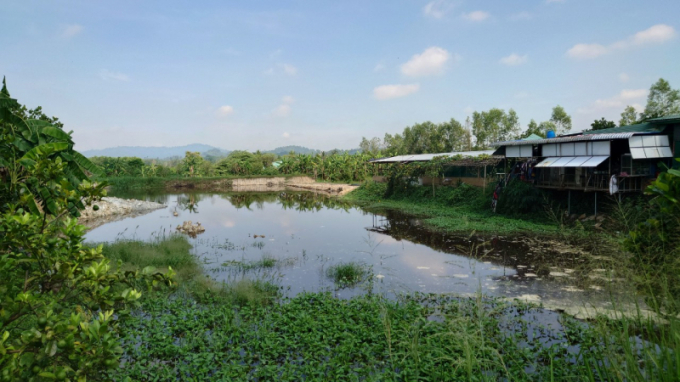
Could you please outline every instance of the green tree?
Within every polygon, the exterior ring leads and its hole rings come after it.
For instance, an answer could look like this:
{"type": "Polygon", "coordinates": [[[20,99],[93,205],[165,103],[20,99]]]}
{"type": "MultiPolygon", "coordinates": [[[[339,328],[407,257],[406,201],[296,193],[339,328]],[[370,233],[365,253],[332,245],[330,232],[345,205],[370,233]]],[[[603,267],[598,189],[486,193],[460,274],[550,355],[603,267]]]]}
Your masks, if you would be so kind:
{"type": "Polygon", "coordinates": [[[634,107],[629,105],[624,110],[621,114],[621,118],[619,122],[619,126],[626,126],[633,125],[639,123],[638,114],[635,108],[634,107]]]}
{"type": "Polygon", "coordinates": [[[591,124],[592,130],[600,130],[605,129],[612,128],[616,127],[616,124],[612,121],[607,121],[604,117],[599,120],[596,120],[591,124]]]}
{"type": "Polygon", "coordinates": [[[181,165],[183,175],[191,177],[204,175],[201,172],[202,167],[201,166],[205,160],[202,157],[200,152],[191,152],[187,151],[181,165]]]}
{"type": "Polygon", "coordinates": [[[556,105],[552,110],[550,121],[554,126],[555,132],[558,135],[564,134],[570,131],[572,127],[572,121],[570,116],[566,112],[562,106],[556,105]]]}
{"type": "Polygon", "coordinates": [[[488,111],[478,112],[473,112],[472,119],[472,133],[476,139],[476,146],[479,148],[487,148],[492,142],[505,141],[515,139],[520,136],[520,128],[519,119],[515,111],[511,109],[506,113],[503,109],[493,108],[488,111]]]}
{"type": "Polygon", "coordinates": [[[545,131],[541,129],[534,119],[531,119],[527,127],[527,129],[521,137],[521,138],[525,138],[528,137],[533,134],[543,137],[545,137],[545,131]]]}
{"type": "MultiPolygon", "coordinates": [[[[141,295],[138,290],[142,285],[135,272],[123,273],[114,269],[102,255],[101,248],[89,248],[82,245],[86,227],[77,224],[76,218],[83,207],[94,202],[105,194],[105,184],[92,184],[86,173],[99,173],[98,168],[73,149],[71,135],[44,119],[25,119],[18,102],[11,98],[4,82],[0,95],[0,368],[2,381],[76,380],[97,379],[106,368],[117,367],[122,350],[118,343],[116,315],[121,320],[128,313],[127,308],[135,304],[141,295]]],[[[146,272],[153,280],[148,286],[159,281],[170,283],[170,279],[147,268],[146,272]]]]}
{"type": "Polygon", "coordinates": [[[641,118],[643,120],[662,117],[676,114],[680,114],[680,90],[676,89],[672,89],[668,81],[667,81],[662,78],[652,85],[649,92],[647,102],[645,109],[641,114],[641,118]]]}
{"type": "Polygon", "coordinates": [[[364,153],[368,153],[375,156],[379,154],[382,149],[382,143],[379,137],[375,137],[369,140],[363,136],[359,146],[360,150],[364,153]]]}

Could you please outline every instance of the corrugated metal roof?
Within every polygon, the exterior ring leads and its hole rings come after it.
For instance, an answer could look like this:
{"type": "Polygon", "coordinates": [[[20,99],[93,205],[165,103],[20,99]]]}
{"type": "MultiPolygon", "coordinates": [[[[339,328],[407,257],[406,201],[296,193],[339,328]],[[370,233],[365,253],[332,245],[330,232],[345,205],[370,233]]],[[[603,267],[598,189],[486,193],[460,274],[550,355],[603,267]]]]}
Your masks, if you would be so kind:
{"type": "Polygon", "coordinates": [[[673,114],[675,115],[671,115],[652,119],[649,119],[648,122],[655,123],[676,123],[680,122],[680,114],[673,114]]]}
{"type": "Polygon", "coordinates": [[[565,136],[569,136],[587,134],[601,134],[624,133],[632,132],[635,133],[656,133],[661,131],[665,128],[657,124],[649,123],[642,123],[638,124],[617,127],[605,129],[597,130],[587,130],[580,133],[562,135],[565,136]]]}
{"type": "Polygon", "coordinates": [[[455,156],[470,157],[478,157],[483,155],[487,155],[491,156],[494,152],[494,150],[483,150],[481,151],[453,152],[445,153],[421,154],[407,155],[403,155],[385,158],[376,159],[369,161],[375,163],[394,163],[431,161],[434,157],[445,156],[451,157],[455,156]]]}
{"type": "Polygon", "coordinates": [[[527,141],[520,140],[492,143],[491,146],[514,146],[531,144],[532,145],[536,144],[557,143],[569,142],[586,141],[611,140],[614,139],[627,139],[638,134],[651,134],[651,132],[647,133],[633,132],[626,132],[624,133],[602,134],[593,134],[569,136],[565,136],[554,138],[549,138],[537,140],[527,141]]]}

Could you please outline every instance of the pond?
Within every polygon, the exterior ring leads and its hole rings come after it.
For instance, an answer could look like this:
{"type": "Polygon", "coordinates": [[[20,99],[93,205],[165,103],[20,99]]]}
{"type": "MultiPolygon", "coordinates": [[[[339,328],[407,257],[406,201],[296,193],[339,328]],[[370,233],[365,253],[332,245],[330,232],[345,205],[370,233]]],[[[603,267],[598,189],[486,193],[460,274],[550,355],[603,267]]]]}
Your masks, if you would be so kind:
{"type": "Polygon", "coordinates": [[[522,299],[572,313],[583,308],[609,306],[611,295],[597,284],[584,285],[583,281],[606,277],[603,269],[596,269],[586,277],[577,270],[584,260],[580,251],[555,248],[556,242],[527,241],[521,234],[515,237],[490,237],[445,235],[427,231],[420,219],[389,210],[366,210],[340,199],[309,193],[249,193],[205,193],[115,194],[111,196],[149,200],[164,203],[167,207],[146,214],[104,224],[88,232],[85,239],[89,242],[113,241],[120,238],[145,240],[176,232],[176,227],[186,221],[200,222],[206,231],[189,239],[207,274],[219,281],[231,282],[245,277],[269,280],[279,284],[289,296],[305,291],[331,291],[341,299],[368,292],[389,295],[414,292],[451,293],[463,296],[473,295],[479,291],[490,296],[522,299]],[[357,284],[337,283],[327,274],[330,267],[349,262],[359,264],[366,274],[357,284]]]}

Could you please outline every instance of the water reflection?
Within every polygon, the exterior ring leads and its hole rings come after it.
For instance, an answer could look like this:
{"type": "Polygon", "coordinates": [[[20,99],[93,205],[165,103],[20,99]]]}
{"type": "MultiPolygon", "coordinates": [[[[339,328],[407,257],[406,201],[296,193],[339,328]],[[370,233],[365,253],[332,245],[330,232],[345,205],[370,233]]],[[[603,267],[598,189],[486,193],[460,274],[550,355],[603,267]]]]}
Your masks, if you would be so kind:
{"type": "Polygon", "coordinates": [[[342,297],[363,293],[393,294],[413,291],[470,295],[480,290],[489,295],[518,298],[552,305],[564,309],[585,304],[601,304],[611,300],[607,293],[582,285],[573,270],[584,260],[579,253],[560,249],[552,242],[533,242],[523,236],[503,237],[456,236],[432,233],[425,228],[422,220],[393,211],[367,211],[341,199],[309,193],[283,192],[262,193],[242,192],[220,193],[197,193],[117,194],[113,196],[150,200],[165,203],[168,207],[145,215],[110,223],[90,231],[86,238],[94,242],[115,240],[119,233],[128,238],[149,239],[153,234],[174,232],[177,225],[186,220],[199,221],[206,230],[200,237],[191,239],[195,253],[205,265],[206,271],[217,280],[229,282],[243,277],[262,278],[278,282],[291,294],[307,291],[330,290],[342,297]],[[362,264],[371,275],[363,282],[351,288],[340,288],[325,274],[329,266],[348,262],[362,264]]]}

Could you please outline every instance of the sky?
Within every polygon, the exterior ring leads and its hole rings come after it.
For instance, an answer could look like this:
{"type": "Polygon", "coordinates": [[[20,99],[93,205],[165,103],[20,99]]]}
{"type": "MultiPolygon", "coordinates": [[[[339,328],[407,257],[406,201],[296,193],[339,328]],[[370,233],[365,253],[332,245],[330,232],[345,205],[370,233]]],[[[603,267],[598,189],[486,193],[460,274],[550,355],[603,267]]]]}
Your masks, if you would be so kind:
{"type": "Polygon", "coordinates": [[[532,118],[539,122],[549,119],[552,107],[559,104],[573,117],[573,131],[588,129],[593,120],[603,118],[617,122],[626,104],[643,109],[650,85],[663,77],[675,88],[680,88],[680,0],[516,0],[476,1],[436,0],[182,1],[168,0],[66,1],[0,0],[0,75],[6,76],[11,95],[29,107],[42,106],[46,114],[59,117],[73,134],[77,150],[125,146],[176,146],[199,142],[230,150],[265,150],[292,144],[323,150],[356,148],[362,138],[399,133],[406,127],[421,122],[464,121],[471,113],[495,107],[517,111],[523,130],[532,118]]]}

